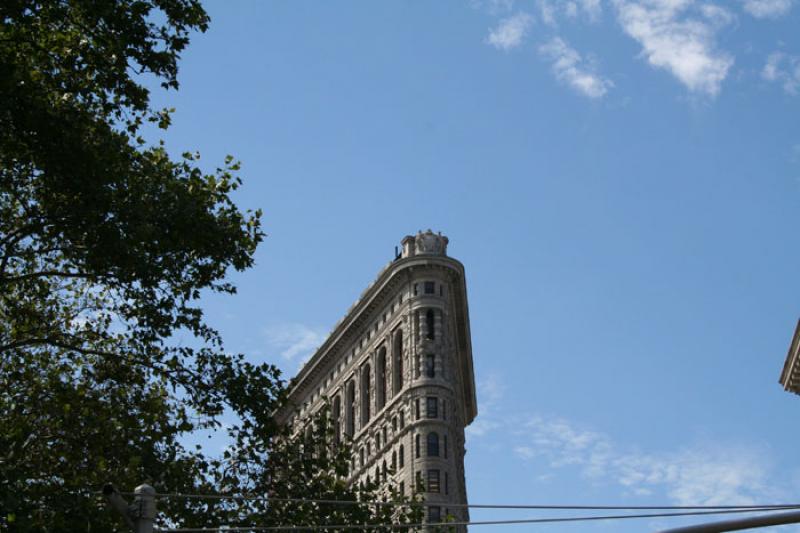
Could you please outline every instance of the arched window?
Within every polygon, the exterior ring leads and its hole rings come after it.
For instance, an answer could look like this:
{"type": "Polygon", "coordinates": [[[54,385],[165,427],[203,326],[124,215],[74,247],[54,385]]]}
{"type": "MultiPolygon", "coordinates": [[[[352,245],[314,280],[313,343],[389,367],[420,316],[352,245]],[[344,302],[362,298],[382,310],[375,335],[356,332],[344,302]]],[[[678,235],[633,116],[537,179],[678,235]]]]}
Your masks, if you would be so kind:
{"type": "Polygon", "coordinates": [[[400,468],[404,468],[405,461],[404,456],[405,458],[404,449],[404,445],[401,444],[399,448],[399,454],[398,452],[399,458],[399,464],[400,468]]]}
{"type": "Polygon", "coordinates": [[[369,363],[362,368],[361,375],[361,426],[364,427],[370,421],[370,404],[371,396],[370,391],[371,371],[369,363]]]}
{"type": "Polygon", "coordinates": [[[377,379],[376,386],[376,410],[380,410],[385,405],[386,401],[387,369],[386,347],[380,347],[377,358],[376,379],[377,379]]]}
{"type": "Polygon", "coordinates": [[[393,367],[392,371],[393,389],[393,394],[398,394],[402,388],[403,384],[403,337],[402,330],[398,330],[394,336],[393,351],[393,367]]]}
{"type": "Polygon", "coordinates": [[[428,309],[426,312],[426,335],[428,339],[433,340],[435,339],[435,314],[433,309],[428,309]]]}
{"type": "Polygon", "coordinates": [[[420,458],[421,452],[420,447],[421,449],[420,442],[420,434],[415,435],[415,456],[416,458],[420,458]]]}
{"type": "Polygon", "coordinates": [[[351,438],[354,436],[355,420],[355,385],[353,380],[349,380],[346,386],[345,401],[346,406],[345,411],[345,434],[351,438]]]}
{"type": "Polygon", "coordinates": [[[439,435],[435,432],[430,432],[427,436],[427,456],[432,457],[439,457],[439,435]]]}

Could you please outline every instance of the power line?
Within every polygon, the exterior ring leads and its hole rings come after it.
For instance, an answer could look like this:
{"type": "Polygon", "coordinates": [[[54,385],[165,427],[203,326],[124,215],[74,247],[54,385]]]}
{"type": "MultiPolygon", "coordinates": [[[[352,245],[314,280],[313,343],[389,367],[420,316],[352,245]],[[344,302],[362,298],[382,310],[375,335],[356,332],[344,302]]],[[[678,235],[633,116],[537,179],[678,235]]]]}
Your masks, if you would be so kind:
{"type": "Polygon", "coordinates": [[[510,520],[472,521],[429,523],[403,524],[353,525],[354,524],[326,525],[265,526],[224,526],[208,528],[178,528],[160,529],[158,533],[197,533],[263,531],[323,531],[341,529],[341,530],[404,529],[431,527],[474,526],[493,525],[512,525],[570,522],[613,520],[674,517],[741,513],[796,509],[797,505],[787,507],[773,507],[742,509],[730,509],[714,511],[702,511],[671,513],[658,513],[627,515],[607,515],[576,517],[526,519],[510,520]]]}
{"type": "MultiPolygon", "coordinates": [[[[625,506],[603,505],[540,505],[518,504],[470,504],[448,503],[448,508],[499,509],[556,510],[743,510],[767,510],[800,508],[800,504],[796,503],[778,504],[679,506],[625,506]]],[[[201,494],[173,493],[159,493],[154,497],[164,499],[180,498],[193,499],[228,500],[257,501],[283,503],[310,503],[328,505],[356,505],[379,506],[412,507],[426,507],[432,504],[424,502],[395,502],[367,501],[363,502],[348,500],[277,497],[249,495],[201,494]]],[[[119,493],[128,496],[133,496],[133,493],[119,493]]]]}

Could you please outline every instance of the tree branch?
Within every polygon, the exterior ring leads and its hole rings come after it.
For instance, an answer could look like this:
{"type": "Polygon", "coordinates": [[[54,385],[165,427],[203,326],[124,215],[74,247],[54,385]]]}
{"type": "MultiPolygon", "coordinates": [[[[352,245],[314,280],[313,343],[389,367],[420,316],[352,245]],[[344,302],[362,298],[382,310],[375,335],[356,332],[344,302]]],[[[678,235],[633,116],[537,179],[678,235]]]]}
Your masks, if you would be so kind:
{"type": "Polygon", "coordinates": [[[76,278],[101,280],[107,277],[107,275],[99,274],[90,274],[82,272],[66,272],[54,270],[46,270],[18,276],[6,277],[0,277],[0,285],[16,283],[36,278],[47,277],[76,278]]]}

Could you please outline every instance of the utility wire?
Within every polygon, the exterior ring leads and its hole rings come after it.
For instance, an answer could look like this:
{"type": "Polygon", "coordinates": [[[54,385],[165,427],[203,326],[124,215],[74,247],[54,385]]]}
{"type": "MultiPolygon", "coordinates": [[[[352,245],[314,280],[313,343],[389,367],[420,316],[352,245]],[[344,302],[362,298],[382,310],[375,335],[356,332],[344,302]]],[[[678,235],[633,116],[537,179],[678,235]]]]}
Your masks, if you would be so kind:
{"type": "MultiPolygon", "coordinates": [[[[448,503],[447,508],[500,509],[557,510],[740,510],[744,511],[753,510],[800,509],[800,503],[775,504],[683,506],[624,506],[602,505],[548,505],[506,504],[470,504],[448,503]]],[[[330,505],[358,505],[408,507],[426,507],[432,504],[427,502],[395,502],[367,501],[363,502],[350,500],[274,497],[249,495],[199,494],[170,493],[159,493],[154,497],[162,499],[173,499],[177,498],[196,499],[258,501],[284,503],[310,503],[330,505]]],[[[126,492],[121,494],[127,496],[135,496],[135,493],[126,492]]]]}
{"type": "Polygon", "coordinates": [[[353,525],[349,524],[339,525],[306,525],[284,526],[224,526],[208,528],[176,528],[160,529],[158,533],[193,533],[279,531],[299,531],[355,530],[374,530],[410,529],[414,528],[466,526],[534,524],[549,523],[591,521],[673,517],[724,514],[744,513],[794,509],[798,506],[770,507],[746,509],[731,509],[715,511],[703,511],[668,513],[658,513],[627,515],[607,515],[576,517],[524,519],[514,520],[472,521],[405,524],[353,525]]]}

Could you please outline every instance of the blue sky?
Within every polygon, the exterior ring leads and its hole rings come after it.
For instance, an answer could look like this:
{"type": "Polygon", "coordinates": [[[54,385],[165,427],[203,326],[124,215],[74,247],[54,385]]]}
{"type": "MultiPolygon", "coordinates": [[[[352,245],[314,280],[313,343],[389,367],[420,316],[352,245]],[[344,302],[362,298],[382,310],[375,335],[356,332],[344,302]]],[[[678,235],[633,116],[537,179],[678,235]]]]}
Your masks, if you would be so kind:
{"type": "MultiPolygon", "coordinates": [[[[209,2],[211,30],[195,37],[182,62],[180,92],[155,95],[156,104],[178,108],[166,142],[171,151],[199,150],[210,169],[229,153],[242,160],[244,185],[235,198],[242,208],[264,208],[265,239],[253,269],[235,278],[240,294],[204,300],[210,321],[222,330],[229,348],[281,366],[291,375],[380,270],[404,235],[429,228],[450,236],[450,253],[466,266],[480,416],[468,431],[466,467],[469,499],[474,503],[732,504],[798,501],[800,460],[796,452],[800,398],[783,391],[777,381],[799,311],[800,212],[800,2],[789,0],[467,0],[431,2],[209,2]]],[[[544,526],[539,531],[643,531],[681,522],[544,526]]],[[[533,512],[473,512],[472,519],[537,517],[533,512]]],[[[530,526],[482,527],[475,531],[528,531],[530,526]]]]}

